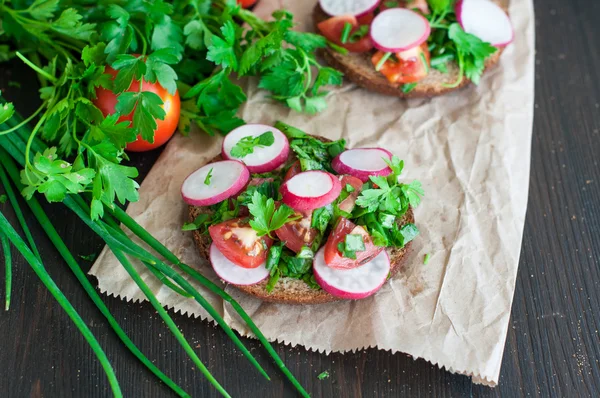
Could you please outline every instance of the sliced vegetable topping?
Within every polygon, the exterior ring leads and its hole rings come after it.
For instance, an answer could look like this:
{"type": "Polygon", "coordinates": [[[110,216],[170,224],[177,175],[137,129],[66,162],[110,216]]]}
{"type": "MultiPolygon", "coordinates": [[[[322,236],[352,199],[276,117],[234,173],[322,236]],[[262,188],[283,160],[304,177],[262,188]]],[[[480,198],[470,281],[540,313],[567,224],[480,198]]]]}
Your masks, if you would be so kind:
{"type": "Polygon", "coordinates": [[[380,0],[319,0],[319,3],[322,9],[328,14],[334,16],[350,15],[353,16],[361,16],[369,13],[375,10],[379,4],[380,0]]]}
{"type": "Polygon", "coordinates": [[[334,296],[343,299],[353,299],[353,300],[365,298],[377,292],[385,282],[390,272],[391,267],[388,254],[384,251],[380,253],[371,260],[362,266],[351,269],[338,269],[332,268],[325,263],[325,255],[326,249],[324,248],[316,253],[313,263],[313,269],[315,278],[317,282],[325,291],[334,296]]]}
{"type": "Polygon", "coordinates": [[[380,253],[385,248],[375,246],[371,238],[365,228],[355,224],[346,218],[340,217],[337,222],[326,243],[324,257],[326,263],[329,267],[343,269],[350,269],[358,267],[369,261],[380,253]]]}
{"type": "Polygon", "coordinates": [[[425,78],[429,74],[430,66],[430,55],[426,41],[418,47],[405,51],[394,54],[386,58],[386,53],[379,51],[372,56],[371,60],[376,69],[382,73],[387,78],[390,83],[397,84],[404,84],[415,83],[425,78]]]}
{"type": "Polygon", "coordinates": [[[335,176],[329,173],[321,171],[307,171],[296,175],[284,183],[281,188],[282,198],[283,202],[294,209],[302,211],[313,210],[327,205],[333,202],[339,195],[341,191],[341,183],[335,176]]]}
{"type": "Polygon", "coordinates": [[[369,181],[370,176],[388,176],[392,171],[386,162],[391,160],[392,154],[387,150],[380,148],[359,148],[344,151],[335,158],[332,162],[333,169],[339,174],[349,174],[365,182],[369,181]]]}
{"type": "Polygon", "coordinates": [[[418,46],[427,40],[430,34],[431,28],[428,20],[421,15],[413,11],[402,8],[394,8],[383,11],[376,16],[371,25],[370,33],[374,46],[381,51],[394,53],[408,50],[418,46]]]}
{"type": "Polygon", "coordinates": [[[361,192],[363,184],[361,180],[353,176],[348,175],[340,176],[340,180],[342,185],[342,191],[338,199],[338,203],[337,205],[338,209],[349,215],[354,209],[356,200],[361,192]]]}
{"type": "Polygon", "coordinates": [[[324,37],[332,42],[343,47],[349,51],[359,53],[370,51],[373,47],[372,41],[369,35],[369,26],[366,24],[360,25],[356,17],[349,15],[343,15],[330,18],[318,24],[317,27],[324,37]]]}
{"type": "Polygon", "coordinates": [[[501,47],[508,45],[513,41],[514,33],[511,22],[507,14],[496,4],[491,1],[471,0],[460,0],[456,5],[455,10],[457,19],[465,32],[475,35],[484,42],[488,42],[494,46],[501,47]]]}
{"type": "Polygon", "coordinates": [[[232,131],[225,137],[222,147],[222,154],[224,158],[240,160],[246,164],[251,173],[263,173],[271,171],[279,167],[287,160],[289,152],[289,143],[285,135],[279,130],[270,126],[258,124],[249,124],[237,128],[232,131]]]}
{"type": "Polygon", "coordinates": [[[219,277],[226,282],[237,285],[252,285],[261,282],[269,276],[269,272],[265,266],[265,262],[254,268],[243,268],[228,259],[219,249],[215,244],[212,244],[209,253],[210,261],[214,270],[219,277]]]}
{"type": "Polygon", "coordinates": [[[273,243],[273,240],[267,236],[260,237],[256,231],[249,225],[247,218],[238,218],[229,220],[213,226],[209,227],[209,233],[213,241],[213,243],[226,258],[240,267],[247,268],[257,268],[265,263],[269,249],[273,243]]]}
{"type": "Polygon", "coordinates": [[[238,194],[248,182],[250,174],[246,166],[241,162],[234,160],[226,160],[206,165],[196,171],[186,178],[180,191],[185,202],[194,206],[206,206],[218,203],[223,201],[238,194]]]}
{"type": "Polygon", "coordinates": [[[311,227],[312,221],[312,211],[297,211],[296,215],[298,219],[287,223],[275,231],[278,238],[283,242],[285,242],[285,246],[296,253],[298,253],[305,247],[311,247],[314,240],[318,233],[317,229],[311,227]]]}

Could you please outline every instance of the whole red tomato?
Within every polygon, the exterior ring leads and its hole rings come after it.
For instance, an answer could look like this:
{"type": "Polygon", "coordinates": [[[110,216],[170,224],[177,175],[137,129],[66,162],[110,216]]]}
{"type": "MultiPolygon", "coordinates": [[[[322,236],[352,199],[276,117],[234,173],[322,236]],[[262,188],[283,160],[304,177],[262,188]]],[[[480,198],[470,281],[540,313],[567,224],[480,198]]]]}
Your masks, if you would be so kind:
{"type": "Polygon", "coordinates": [[[248,8],[254,5],[257,1],[258,0],[237,0],[237,3],[241,5],[242,5],[243,8],[248,8]]]}
{"type": "MultiPolygon", "coordinates": [[[[172,136],[177,128],[179,122],[180,112],[180,99],[178,91],[173,96],[157,82],[153,84],[142,80],[142,91],[152,92],[158,95],[164,103],[163,108],[166,114],[164,120],[156,120],[157,128],[154,133],[154,142],[151,143],[138,136],[136,141],[127,144],[126,150],[134,152],[142,152],[151,150],[159,147],[166,143],[172,136]]],[[[93,102],[102,112],[106,116],[114,113],[117,102],[117,97],[112,91],[99,87],[96,91],[97,99],[93,102]]],[[[132,81],[132,83],[126,91],[136,92],[140,90],[139,81],[132,81]]],[[[133,111],[130,115],[121,116],[118,121],[132,121],[133,115],[133,111]]],[[[115,77],[118,72],[112,68],[107,66],[105,72],[115,77]]]]}

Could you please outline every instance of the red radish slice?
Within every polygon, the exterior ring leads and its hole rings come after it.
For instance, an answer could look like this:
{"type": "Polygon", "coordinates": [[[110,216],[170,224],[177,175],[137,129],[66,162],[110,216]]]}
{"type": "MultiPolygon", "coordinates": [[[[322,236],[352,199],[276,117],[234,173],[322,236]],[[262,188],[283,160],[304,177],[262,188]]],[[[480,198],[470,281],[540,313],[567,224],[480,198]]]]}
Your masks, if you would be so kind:
{"type": "Polygon", "coordinates": [[[248,124],[239,127],[230,132],[225,138],[222,145],[222,156],[227,159],[242,161],[248,168],[251,173],[263,173],[271,171],[279,167],[287,160],[289,152],[289,143],[287,137],[279,130],[271,126],[259,124],[248,124]],[[231,151],[238,142],[245,137],[256,137],[267,132],[273,132],[274,142],[269,146],[255,146],[252,153],[241,158],[237,158],[231,155],[231,151]]]}
{"type": "Polygon", "coordinates": [[[371,24],[370,35],[375,47],[381,51],[394,53],[408,50],[418,46],[427,40],[431,30],[429,22],[421,15],[411,10],[400,8],[393,8],[384,11],[377,15],[371,24]]]}
{"type": "Polygon", "coordinates": [[[474,35],[484,41],[498,47],[502,47],[511,43],[514,38],[514,33],[511,22],[507,14],[496,4],[487,0],[460,0],[456,5],[455,10],[457,18],[464,31],[474,35]]]}
{"type": "Polygon", "coordinates": [[[303,211],[313,210],[327,205],[333,202],[339,195],[341,191],[341,183],[336,177],[329,173],[321,171],[306,171],[296,175],[284,183],[281,188],[282,200],[285,204],[296,210],[303,211]]]}
{"type": "Polygon", "coordinates": [[[359,267],[350,269],[335,269],[326,265],[324,258],[324,247],[315,254],[313,265],[313,269],[315,278],[317,282],[325,291],[334,296],[343,299],[349,299],[353,300],[365,298],[377,292],[386,281],[391,268],[389,256],[385,250],[378,255],[371,261],[359,267]]]}
{"type": "Polygon", "coordinates": [[[369,181],[369,176],[388,176],[392,171],[383,159],[391,160],[392,156],[390,152],[381,148],[358,148],[344,151],[337,156],[332,162],[332,168],[339,174],[348,174],[358,178],[363,182],[369,181]]]}
{"type": "Polygon", "coordinates": [[[239,193],[245,186],[248,182],[250,175],[248,168],[241,161],[231,160],[217,162],[208,164],[197,170],[188,176],[182,185],[181,192],[183,198],[186,203],[195,206],[206,206],[218,203],[239,193]],[[207,179],[209,173],[212,175],[207,179]]]}
{"type": "Polygon", "coordinates": [[[214,270],[219,277],[226,282],[236,285],[252,285],[261,282],[269,276],[269,272],[266,268],[265,263],[256,268],[244,268],[237,265],[225,257],[214,244],[211,244],[210,249],[210,261],[214,270]]]}
{"type": "Polygon", "coordinates": [[[319,0],[319,3],[324,12],[332,16],[351,15],[359,17],[375,10],[379,4],[381,0],[319,0]]]}

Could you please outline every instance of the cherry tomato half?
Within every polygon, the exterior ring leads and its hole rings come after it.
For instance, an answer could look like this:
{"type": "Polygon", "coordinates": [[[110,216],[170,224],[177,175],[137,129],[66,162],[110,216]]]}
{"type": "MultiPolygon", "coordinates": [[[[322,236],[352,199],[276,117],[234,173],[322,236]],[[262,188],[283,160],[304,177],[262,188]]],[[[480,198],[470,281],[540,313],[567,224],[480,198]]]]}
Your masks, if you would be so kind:
{"type": "MultiPolygon", "coordinates": [[[[154,143],[143,140],[139,135],[136,141],[127,144],[126,150],[134,152],[142,152],[154,149],[163,145],[172,137],[178,126],[180,114],[180,99],[178,91],[173,95],[169,94],[158,82],[151,83],[142,80],[142,86],[141,90],[155,93],[163,100],[163,105],[166,115],[164,120],[156,120],[157,128],[154,133],[154,143]]],[[[96,93],[97,98],[93,102],[100,110],[106,116],[114,113],[117,102],[117,96],[111,91],[98,86],[96,93]]],[[[133,92],[138,92],[140,89],[139,81],[133,81],[131,85],[126,91],[133,92]]],[[[132,121],[134,110],[130,115],[121,116],[117,121],[132,121]]],[[[118,72],[110,67],[106,67],[105,73],[111,74],[114,78],[118,72]]]]}
{"type": "Polygon", "coordinates": [[[380,247],[374,245],[371,238],[366,230],[361,226],[356,225],[344,217],[340,217],[336,224],[327,241],[325,247],[324,258],[326,263],[329,267],[341,269],[350,269],[358,267],[370,261],[381,252],[384,248],[380,247]],[[356,251],[356,259],[343,257],[338,248],[339,243],[344,242],[347,234],[353,234],[362,235],[365,246],[365,251],[356,251]]]}
{"type": "Polygon", "coordinates": [[[259,237],[254,230],[250,227],[246,218],[236,218],[209,227],[209,233],[214,243],[224,256],[234,263],[244,268],[257,268],[266,261],[268,251],[274,241],[267,236],[259,237]]]}
{"type": "Polygon", "coordinates": [[[239,4],[244,8],[248,8],[252,6],[257,3],[258,0],[237,0],[237,4],[239,4]]]}
{"type": "MultiPolygon", "coordinates": [[[[412,83],[420,81],[428,75],[430,66],[430,55],[426,41],[419,46],[412,49],[394,54],[394,60],[390,57],[381,67],[380,72],[392,83],[412,83]]],[[[371,59],[373,65],[377,66],[385,53],[378,50],[371,59]]]]}
{"type": "Polygon", "coordinates": [[[301,218],[297,220],[288,222],[278,229],[275,232],[278,238],[285,243],[288,248],[296,253],[300,252],[303,246],[310,247],[312,244],[318,232],[315,228],[311,228],[312,216],[312,211],[308,211],[304,212],[298,212],[295,214],[301,216],[301,218]]]}
{"type": "Polygon", "coordinates": [[[346,23],[349,23],[352,27],[350,32],[350,36],[360,28],[360,25],[355,16],[349,15],[344,15],[342,16],[332,17],[318,24],[317,27],[324,36],[332,42],[347,49],[351,52],[358,52],[356,53],[367,52],[373,48],[373,44],[368,33],[353,44],[349,39],[346,43],[342,43],[341,39],[346,23]]]}

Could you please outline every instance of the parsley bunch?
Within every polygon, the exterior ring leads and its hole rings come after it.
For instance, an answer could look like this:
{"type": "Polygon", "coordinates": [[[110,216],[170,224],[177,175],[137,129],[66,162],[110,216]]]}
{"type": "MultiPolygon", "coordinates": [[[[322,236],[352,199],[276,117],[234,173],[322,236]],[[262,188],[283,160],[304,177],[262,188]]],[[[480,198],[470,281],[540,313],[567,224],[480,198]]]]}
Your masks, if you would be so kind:
{"type": "MultiPolygon", "coordinates": [[[[12,133],[30,121],[38,119],[25,147],[25,167],[22,177],[26,194],[43,193],[50,202],[62,201],[66,195],[87,192],[92,194],[91,217],[96,220],[104,215],[102,203],[137,201],[137,169],[120,164],[127,158],[123,148],[139,136],[152,143],[158,121],[166,118],[163,101],[156,93],[144,90],[143,82],[158,83],[171,94],[178,91],[182,99],[179,130],[186,135],[194,124],[209,134],[226,133],[245,122],[235,116],[247,96],[234,79],[241,76],[260,75],[260,87],[270,91],[273,97],[296,110],[313,113],[326,108],[324,85],[341,83],[341,73],[318,64],[314,54],[327,43],[320,35],[292,31],[293,17],[288,11],[277,11],[269,23],[237,5],[235,0],[154,0],[119,2],[101,1],[97,3],[80,0],[36,0],[29,4],[0,0],[0,62],[17,57],[37,73],[41,82],[40,97],[42,104],[34,114],[18,125],[0,134],[12,133]],[[94,102],[98,88],[109,90],[117,96],[116,113],[106,118],[94,102]],[[53,148],[42,151],[34,142],[40,137],[53,148]],[[119,122],[119,116],[132,114],[132,122],[119,122]]],[[[15,112],[13,104],[0,100],[0,123],[10,120],[15,112]]]]}
{"type": "Polygon", "coordinates": [[[430,15],[425,15],[434,31],[428,39],[429,47],[432,56],[431,61],[431,66],[442,72],[447,74],[447,62],[456,61],[460,69],[458,79],[447,87],[457,87],[465,76],[474,83],[478,84],[485,68],[485,61],[496,52],[497,48],[473,35],[465,32],[457,21],[454,11],[454,0],[427,0],[431,10],[430,15]]]}
{"type": "Polygon", "coordinates": [[[376,176],[370,176],[370,182],[366,183],[356,201],[356,207],[351,215],[357,224],[365,226],[373,239],[374,245],[389,247],[389,246],[402,247],[418,234],[418,230],[414,224],[408,223],[398,229],[397,223],[406,213],[410,205],[415,208],[419,205],[424,192],[419,181],[414,181],[408,184],[400,183],[399,179],[405,163],[395,155],[388,164],[392,171],[388,177],[376,176]]]}

